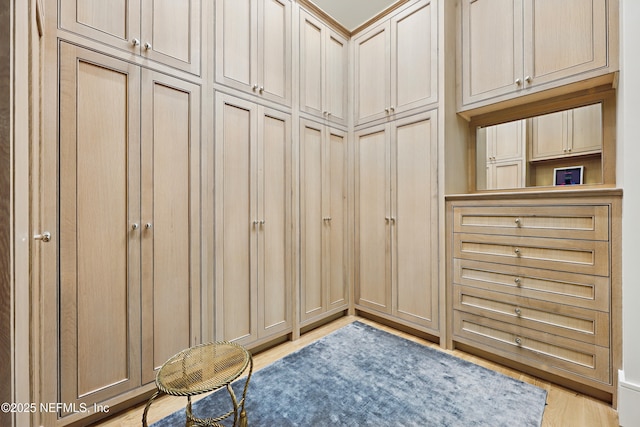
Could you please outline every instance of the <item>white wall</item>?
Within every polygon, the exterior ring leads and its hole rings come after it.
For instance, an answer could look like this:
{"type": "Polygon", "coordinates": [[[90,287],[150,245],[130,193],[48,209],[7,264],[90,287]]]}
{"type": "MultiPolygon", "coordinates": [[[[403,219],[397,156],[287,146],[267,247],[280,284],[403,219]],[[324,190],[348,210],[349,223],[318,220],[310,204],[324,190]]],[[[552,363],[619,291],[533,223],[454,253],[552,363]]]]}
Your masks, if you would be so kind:
{"type": "Polygon", "coordinates": [[[623,368],[620,372],[619,395],[618,407],[621,425],[626,427],[637,426],[640,419],[640,333],[638,329],[640,322],[640,261],[638,243],[640,235],[640,177],[639,173],[640,149],[640,51],[638,44],[640,37],[640,0],[620,0],[620,63],[621,67],[618,97],[618,122],[617,183],[623,190],[622,246],[623,260],[622,288],[623,294],[623,368]]]}

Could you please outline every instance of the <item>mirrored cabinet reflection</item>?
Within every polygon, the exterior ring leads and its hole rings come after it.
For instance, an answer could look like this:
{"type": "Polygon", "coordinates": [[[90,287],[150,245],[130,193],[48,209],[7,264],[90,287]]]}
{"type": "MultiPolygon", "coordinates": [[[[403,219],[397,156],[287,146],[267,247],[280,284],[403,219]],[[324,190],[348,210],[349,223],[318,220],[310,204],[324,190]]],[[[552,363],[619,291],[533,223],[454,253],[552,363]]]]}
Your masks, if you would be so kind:
{"type": "Polygon", "coordinates": [[[594,104],[514,121],[487,126],[481,126],[476,129],[476,189],[481,190],[490,190],[559,185],[565,185],[565,181],[558,182],[555,178],[559,171],[577,168],[581,171],[580,179],[571,181],[571,185],[580,184],[599,184],[603,182],[602,171],[603,132],[602,107],[600,103],[594,104]]]}

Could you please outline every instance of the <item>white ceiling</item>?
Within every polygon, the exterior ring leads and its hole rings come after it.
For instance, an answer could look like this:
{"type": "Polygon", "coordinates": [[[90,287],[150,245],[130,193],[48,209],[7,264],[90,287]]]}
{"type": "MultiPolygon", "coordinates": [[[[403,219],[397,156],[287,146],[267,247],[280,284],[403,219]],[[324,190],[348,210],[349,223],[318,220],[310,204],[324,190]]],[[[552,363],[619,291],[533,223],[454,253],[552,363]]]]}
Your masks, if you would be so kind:
{"type": "Polygon", "coordinates": [[[397,1],[398,0],[310,0],[317,6],[349,30],[353,30],[397,1]]]}

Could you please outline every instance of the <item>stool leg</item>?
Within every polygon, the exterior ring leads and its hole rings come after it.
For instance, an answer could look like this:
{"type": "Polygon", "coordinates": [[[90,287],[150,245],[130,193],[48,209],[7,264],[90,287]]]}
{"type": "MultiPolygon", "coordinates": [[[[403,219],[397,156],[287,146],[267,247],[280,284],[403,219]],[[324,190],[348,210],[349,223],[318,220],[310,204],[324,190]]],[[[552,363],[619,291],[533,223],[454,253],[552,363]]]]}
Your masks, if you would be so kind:
{"type": "Polygon", "coordinates": [[[147,414],[152,402],[159,396],[160,392],[158,389],[152,396],[147,403],[144,410],[142,420],[142,426],[144,427],[148,427],[147,422],[147,414]]]}

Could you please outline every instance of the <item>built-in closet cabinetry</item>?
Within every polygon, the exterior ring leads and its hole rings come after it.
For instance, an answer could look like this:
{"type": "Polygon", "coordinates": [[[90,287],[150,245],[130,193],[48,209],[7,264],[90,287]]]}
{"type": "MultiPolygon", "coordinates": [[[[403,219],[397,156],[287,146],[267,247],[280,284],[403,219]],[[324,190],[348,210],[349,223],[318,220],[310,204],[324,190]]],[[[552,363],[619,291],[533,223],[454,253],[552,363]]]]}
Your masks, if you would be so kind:
{"type": "Polygon", "coordinates": [[[617,70],[617,4],[617,0],[576,0],[550,1],[522,0],[461,0],[461,22],[459,33],[461,41],[460,82],[460,109],[465,110],[492,103],[610,73],[617,70]]]}
{"type": "Polygon", "coordinates": [[[302,324],[307,324],[347,308],[349,300],[349,274],[347,269],[348,237],[347,185],[348,179],[347,144],[347,132],[303,119],[300,124],[300,236],[300,319],[302,324]]]}
{"type": "Polygon", "coordinates": [[[410,5],[383,21],[355,36],[352,41],[354,53],[354,96],[353,105],[355,126],[376,120],[394,118],[399,114],[436,102],[438,94],[438,13],[436,0],[421,0],[410,5]]]}
{"type": "Polygon", "coordinates": [[[614,190],[600,190],[584,195],[580,190],[542,198],[536,194],[510,194],[497,197],[451,196],[447,205],[451,257],[450,264],[450,287],[452,306],[452,337],[455,342],[478,348],[507,359],[611,394],[615,392],[615,378],[619,361],[619,316],[620,193],[614,190]]]}
{"type": "Polygon", "coordinates": [[[299,64],[300,72],[300,110],[325,119],[332,123],[343,125],[347,125],[348,109],[347,97],[348,93],[348,43],[346,38],[301,8],[299,36],[300,42],[299,64]]]}
{"type": "Polygon", "coordinates": [[[526,163],[525,159],[526,147],[526,120],[520,120],[501,124],[489,126],[484,129],[486,141],[486,164],[487,174],[486,178],[487,182],[486,189],[494,189],[521,188],[525,186],[525,169],[526,163]]]}
{"type": "Polygon", "coordinates": [[[292,81],[292,65],[291,61],[292,45],[292,7],[291,0],[215,0],[215,50],[215,78],[216,82],[257,96],[265,100],[291,105],[292,81]]]}
{"type": "Polygon", "coordinates": [[[170,356],[200,341],[200,253],[201,238],[200,207],[200,86],[162,74],[86,49],[62,42],[59,53],[59,167],[57,205],[59,209],[59,232],[53,235],[58,239],[59,301],[55,315],[59,337],[59,402],[91,405],[154,381],[156,371],[170,356]]]}
{"type": "Polygon", "coordinates": [[[145,58],[199,75],[200,71],[201,27],[201,0],[175,0],[167,1],[139,0],[115,0],[111,1],[95,0],[59,0],[59,19],[61,28],[145,58]]]}
{"type": "Polygon", "coordinates": [[[292,148],[291,115],[248,101],[218,92],[215,99],[215,217],[214,224],[215,246],[214,290],[215,294],[215,337],[219,340],[232,340],[241,344],[254,344],[261,340],[291,331],[292,319],[292,211],[291,152],[292,148]]]}
{"type": "Polygon", "coordinates": [[[554,159],[590,154],[597,154],[601,152],[603,143],[601,106],[598,104],[539,116],[530,119],[531,161],[539,160],[554,159]]]}
{"type": "Polygon", "coordinates": [[[357,309],[407,323],[412,326],[432,331],[438,331],[439,288],[438,283],[438,202],[437,167],[438,163],[437,114],[432,111],[357,131],[354,136],[355,152],[355,248],[356,279],[355,302],[357,309]]]}

